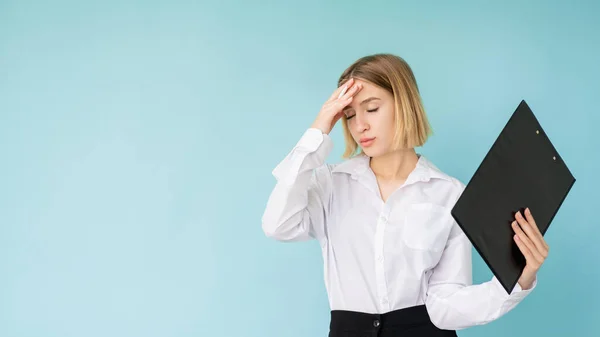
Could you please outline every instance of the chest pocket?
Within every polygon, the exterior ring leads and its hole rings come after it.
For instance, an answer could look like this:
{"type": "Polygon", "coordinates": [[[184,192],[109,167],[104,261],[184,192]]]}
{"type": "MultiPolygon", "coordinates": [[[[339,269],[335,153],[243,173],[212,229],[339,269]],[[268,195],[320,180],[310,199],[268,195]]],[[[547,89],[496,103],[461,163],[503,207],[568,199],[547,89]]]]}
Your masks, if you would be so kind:
{"type": "Polygon", "coordinates": [[[430,203],[418,203],[407,206],[405,216],[405,220],[402,232],[403,240],[406,246],[413,249],[439,252],[443,250],[446,244],[451,228],[452,221],[451,217],[450,210],[442,206],[430,203]]]}

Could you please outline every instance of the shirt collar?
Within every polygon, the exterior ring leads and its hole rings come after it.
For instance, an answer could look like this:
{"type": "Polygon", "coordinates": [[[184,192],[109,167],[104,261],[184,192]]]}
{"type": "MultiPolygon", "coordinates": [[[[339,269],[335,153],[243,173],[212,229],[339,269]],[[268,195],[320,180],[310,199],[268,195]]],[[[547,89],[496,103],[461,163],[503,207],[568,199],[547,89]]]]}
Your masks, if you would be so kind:
{"type": "MultiPolygon", "coordinates": [[[[410,174],[408,180],[425,182],[434,179],[442,179],[451,181],[450,177],[438,168],[422,154],[416,153],[419,158],[416,167],[410,174]]],[[[343,162],[336,165],[332,170],[332,172],[340,172],[350,174],[352,178],[356,179],[366,173],[370,170],[369,164],[370,162],[370,158],[364,154],[360,154],[356,156],[346,160],[343,162]]]]}

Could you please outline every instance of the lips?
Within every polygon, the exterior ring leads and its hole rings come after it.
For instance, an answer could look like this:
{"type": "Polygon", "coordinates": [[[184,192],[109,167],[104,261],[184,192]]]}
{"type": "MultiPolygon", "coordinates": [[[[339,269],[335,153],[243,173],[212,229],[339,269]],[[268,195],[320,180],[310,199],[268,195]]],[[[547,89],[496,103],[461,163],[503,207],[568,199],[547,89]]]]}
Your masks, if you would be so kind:
{"type": "Polygon", "coordinates": [[[363,147],[370,146],[373,142],[375,139],[375,137],[369,138],[365,137],[360,139],[360,143],[363,147]]]}

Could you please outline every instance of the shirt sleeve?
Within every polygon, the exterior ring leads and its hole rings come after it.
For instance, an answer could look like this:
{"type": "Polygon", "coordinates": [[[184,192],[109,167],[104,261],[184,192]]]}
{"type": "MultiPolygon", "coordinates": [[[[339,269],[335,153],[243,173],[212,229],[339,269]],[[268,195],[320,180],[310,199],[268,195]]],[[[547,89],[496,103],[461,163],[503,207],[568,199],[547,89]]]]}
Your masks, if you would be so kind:
{"type": "Polygon", "coordinates": [[[262,219],[262,229],[267,236],[280,241],[303,241],[311,239],[323,240],[325,233],[324,229],[331,197],[331,189],[332,181],[329,166],[324,163],[332,149],[333,145],[329,136],[318,129],[311,128],[306,131],[293,149],[275,168],[272,173],[276,179],[276,184],[269,197],[262,219]]]}
{"type": "Polygon", "coordinates": [[[441,259],[434,269],[429,280],[426,304],[429,314],[434,325],[441,329],[457,330],[488,323],[501,317],[519,304],[537,286],[537,277],[530,289],[523,290],[518,283],[509,295],[494,275],[490,281],[474,285],[472,283],[472,244],[455,221],[452,230],[441,259]]]}

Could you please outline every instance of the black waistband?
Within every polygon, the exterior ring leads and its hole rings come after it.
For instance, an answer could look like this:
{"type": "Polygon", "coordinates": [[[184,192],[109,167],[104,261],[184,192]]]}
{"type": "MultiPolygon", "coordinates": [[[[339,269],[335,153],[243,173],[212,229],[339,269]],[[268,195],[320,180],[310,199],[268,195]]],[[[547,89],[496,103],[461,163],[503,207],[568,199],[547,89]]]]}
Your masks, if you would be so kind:
{"type": "Polygon", "coordinates": [[[373,336],[381,336],[386,334],[382,332],[396,332],[409,331],[414,332],[409,336],[457,336],[454,331],[441,330],[434,326],[424,305],[411,307],[397,310],[381,314],[376,314],[359,312],[342,310],[331,310],[330,332],[330,336],[344,336],[350,332],[357,332],[366,333],[373,336]]]}

